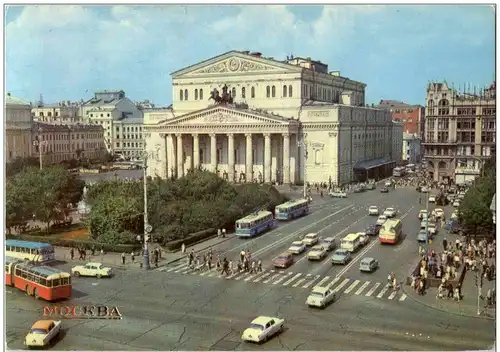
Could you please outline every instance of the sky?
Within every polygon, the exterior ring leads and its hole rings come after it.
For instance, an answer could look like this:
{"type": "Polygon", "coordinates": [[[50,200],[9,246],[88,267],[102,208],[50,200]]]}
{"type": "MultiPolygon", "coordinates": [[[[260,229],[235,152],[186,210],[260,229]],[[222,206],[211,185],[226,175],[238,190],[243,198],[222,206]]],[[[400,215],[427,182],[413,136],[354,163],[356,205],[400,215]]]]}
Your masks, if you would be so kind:
{"type": "Polygon", "coordinates": [[[148,99],[159,107],[172,103],[172,72],[232,50],[260,51],[265,56],[283,60],[289,55],[313,58],[329,65],[329,71],[340,71],[342,76],[366,83],[366,102],[376,104],[382,99],[393,99],[423,105],[428,81],[445,81],[457,87],[466,83],[483,86],[492,82],[495,74],[495,11],[490,5],[322,5],[314,6],[256,5],[240,6],[218,5],[210,6],[178,5],[122,6],[30,5],[7,7],[5,11],[6,92],[31,102],[38,101],[42,93],[45,104],[63,100],[90,99],[96,90],[121,89],[134,101],[148,99]]]}

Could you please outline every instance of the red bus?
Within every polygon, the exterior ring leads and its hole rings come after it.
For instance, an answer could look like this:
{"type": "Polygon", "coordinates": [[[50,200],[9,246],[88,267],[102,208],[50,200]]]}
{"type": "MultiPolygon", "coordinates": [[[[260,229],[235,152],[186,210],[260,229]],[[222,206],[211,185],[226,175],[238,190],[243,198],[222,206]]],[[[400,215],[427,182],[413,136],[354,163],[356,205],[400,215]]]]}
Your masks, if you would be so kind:
{"type": "Polygon", "coordinates": [[[13,258],[6,257],[5,274],[6,285],[15,287],[26,292],[27,295],[32,296],[36,299],[41,298],[48,301],[52,301],[71,297],[72,287],[70,274],[51,267],[32,265],[13,258]]]}

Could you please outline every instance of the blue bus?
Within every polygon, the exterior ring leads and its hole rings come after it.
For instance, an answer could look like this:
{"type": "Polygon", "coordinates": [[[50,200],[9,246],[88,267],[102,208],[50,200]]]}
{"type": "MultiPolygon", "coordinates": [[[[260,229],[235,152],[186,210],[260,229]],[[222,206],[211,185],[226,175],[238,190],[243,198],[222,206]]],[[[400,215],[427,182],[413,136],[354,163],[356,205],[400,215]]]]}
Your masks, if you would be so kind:
{"type": "Polygon", "coordinates": [[[36,242],[17,240],[12,240],[10,239],[5,241],[5,250],[6,256],[13,258],[38,262],[45,262],[50,261],[55,259],[55,254],[53,246],[51,244],[42,242],[36,242]]]}
{"type": "Polygon", "coordinates": [[[275,211],[275,215],[277,220],[288,220],[308,214],[309,210],[309,204],[308,200],[304,199],[298,200],[292,200],[276,206],[275,211]]]}
{"type": "Polygon", "coordinates": [[[237,220],[235,225],[236,231],[236,236],[243,237],[252,237],[264,232],[272,228],[274,224],[274,218],[272,213],[268,211],[257,211],[241,219],[237,220]]]}

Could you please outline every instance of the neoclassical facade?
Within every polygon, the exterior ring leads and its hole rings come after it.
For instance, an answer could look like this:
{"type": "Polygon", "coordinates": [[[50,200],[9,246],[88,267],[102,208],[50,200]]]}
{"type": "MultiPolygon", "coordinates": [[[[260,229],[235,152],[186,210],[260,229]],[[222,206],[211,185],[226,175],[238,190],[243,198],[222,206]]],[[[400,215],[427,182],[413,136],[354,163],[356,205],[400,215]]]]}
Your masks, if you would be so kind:
{"type": "Polygon", "coordinates": [[[32,152],[32,129],[31,104],[8,93],[5,99],[5,118],[6,140],[5,151],[6,149],[6,162],[9,162],[18,157],[26,158],[30,156],[32,152]]]}
{"type": "Polygon", "coordinates": [[[173,73],[173,105],[169,108],[153,108],[144,111],[144,130],[148,160],[148,175],[161,177],[182,176],[192,169],[203,167],[233,182],[257,181],[290,183],[315,182],[347,183],[360,176],[353,169],[371,169],[393,165],[396,159],[401,159],[402,127],[392,122],[391,113],[385,110],[364,106],[364,84],[341,76],[339,72],[328,72],[328,65],[310,59],[292,58],[282,61],[264,57],[259,53],[232,51],[173,73]],[[225,90],[229,93],[232,103],[214,101],[211,97],[218,99],[225,90]],[[399,143],[393,139],[397,134],[401,139],[399,143]]]}

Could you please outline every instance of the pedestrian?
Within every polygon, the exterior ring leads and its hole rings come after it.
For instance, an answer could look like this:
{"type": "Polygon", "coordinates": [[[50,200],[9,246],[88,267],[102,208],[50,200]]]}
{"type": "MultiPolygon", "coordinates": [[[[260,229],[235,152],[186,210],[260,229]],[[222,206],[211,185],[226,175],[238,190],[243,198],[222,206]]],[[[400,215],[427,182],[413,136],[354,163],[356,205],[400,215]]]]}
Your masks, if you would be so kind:
{"type": "Polygon", "coordinates": [[[446,238],[444,238],[442,242],[444,251],[448,250],[447,249],[447,245],[448,243],[446,238]]]}
{"type": "Polygon", "coordinates": [[[182,243],[181,248],[181,253],[184,254],[185,254],[186,250],[186,248],[185,243],[182,243]]]}
{"type": "Polygon", "coordinates": [[[221,229],[218,229],[217,232],[217,237],[220,238],[221,238],[222,233],[221,229]]]}
{"type": "Polygon", "coordinates": [[[222,230],[222,237],[225,238],[226,236],[226,230],[224,227],[222,230]]]}
{"type": "Polygon", "coordinates": [[[122,264],[125,265],[125,252],[123,252],[122,255],[122,264]]]}
{"type": "Polygon", "coordinates": [[[135,255],[133,251],[131,253],[131,259],[132,263],[135,263],[135,255]]]}
{"type": "Polygon", "coordinates": [[[70,256],[71,260],[74,260],[74,250],[72,247],[70,250],[70,256]]]}
{"type": "Polygon", "coordinates": [[[188,258],[189,263],[188,264],[190,267],[193,263],[194,259],[194,250],[192,249],[193,250],[189,253],[188,258]]]}
{"type": "Polygon", "coordinates": [[[92,245],[91,250],[91,255],[94,256],[95,254],[95,249],[96,251],[95,245],[92,245]]]}
{"type": "Polygon", "coordinates": [[[244,250],[243,249],[240,253],[240,261],[243,262],[245,258],[245,256],[246,254],[244,250]]]}

